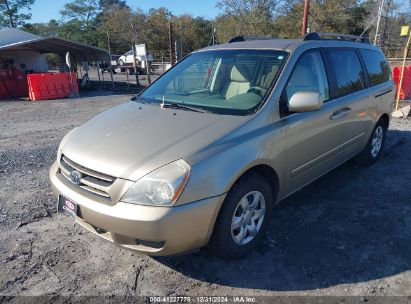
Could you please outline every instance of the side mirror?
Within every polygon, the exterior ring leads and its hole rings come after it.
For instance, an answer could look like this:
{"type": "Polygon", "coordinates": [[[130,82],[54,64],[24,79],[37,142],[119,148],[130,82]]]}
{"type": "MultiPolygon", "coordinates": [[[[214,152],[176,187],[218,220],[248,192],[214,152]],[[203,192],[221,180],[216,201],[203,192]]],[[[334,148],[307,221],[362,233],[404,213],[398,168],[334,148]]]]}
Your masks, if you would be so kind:
{"type": "Polygon", "coordinates": [[[323,104],[323,101],[319,92],[305,91],[301,91],[293,94],[290,100],[289,99],[288,110],[291,112],[307,112],[319,110],[323,104]]]}

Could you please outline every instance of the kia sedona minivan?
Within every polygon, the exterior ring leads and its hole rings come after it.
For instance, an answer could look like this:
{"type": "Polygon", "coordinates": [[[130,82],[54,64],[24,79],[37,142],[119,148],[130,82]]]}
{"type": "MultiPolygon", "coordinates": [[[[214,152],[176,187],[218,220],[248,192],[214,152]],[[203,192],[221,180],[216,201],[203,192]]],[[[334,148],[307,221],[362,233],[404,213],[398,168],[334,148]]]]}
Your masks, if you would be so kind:
{"type": "Polygon", "coordinates": [[[168,255],[187,252],[207,246],[211,252],[227,258],[241,257],[257,245],[265,233],[274,204],[353,157],[365,164],[373,164],[381,156],[394,98],[394,88],[388,65],[381,50],[357,37],[327,34],[310,33],[302,40],[247,40],[208,47],[190,54],[132,100],[99,114],[66,135],[58,148],[57,159],[50,171],[51,184],[58,197],[58,210],[71,216],[79,224],[93,233],[119,246],[150,255],[168,255]]]}

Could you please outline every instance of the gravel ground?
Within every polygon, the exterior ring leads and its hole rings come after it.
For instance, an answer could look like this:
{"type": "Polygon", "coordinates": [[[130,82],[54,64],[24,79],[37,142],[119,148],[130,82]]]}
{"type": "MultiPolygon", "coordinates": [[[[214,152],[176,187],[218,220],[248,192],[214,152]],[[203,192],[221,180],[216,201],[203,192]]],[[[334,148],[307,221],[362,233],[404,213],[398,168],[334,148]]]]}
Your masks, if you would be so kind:
{"type": "Polygon", "coordinates": [[[214,295],[258,295],[282,296],[353,296],[370,297],[383,295],[400,296],[411,296],[411,201],[409,196],[411,139],[411,120],[393,120],[388,133],[385,152],[377,164],[364,168],[350,161],[287,199],[276,207],[265,243],[256,251],[240,261],[225,261],[209,255],[204,251],[180,257],[153,258],[120,249],[74,225],[70,218],[56,213],[55,206],[56,198],[52,195],[48,179],[48,170],[55,158],[59,142],[67,132],[98,112],[128,100],[128,95],[110,95],[106,92],[99,95],[72,100],[47,101],[38,103],[22,102],[0,102],[0,255],[0,302],[14,295],[63,295],[73,299],[77,296],[105,296],[109,299],[127,300],[137,295],[171,295],[207,296],[214,295]]]}

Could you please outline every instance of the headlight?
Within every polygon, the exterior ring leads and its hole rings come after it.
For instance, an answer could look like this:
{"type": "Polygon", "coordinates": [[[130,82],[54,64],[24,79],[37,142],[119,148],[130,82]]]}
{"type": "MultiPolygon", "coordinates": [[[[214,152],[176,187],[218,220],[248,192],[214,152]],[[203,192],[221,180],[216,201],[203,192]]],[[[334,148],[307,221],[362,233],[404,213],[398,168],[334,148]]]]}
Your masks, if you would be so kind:
{"type": "Polygon", "coordinates": [[[169,206],[176,202],[183,190],[190,176],[190,166],[185,161],[180,159],[155,170],[143,177],[132,186],[128,190],[124,195],[121,201],[129,203],[148,205],[169,206]]]}

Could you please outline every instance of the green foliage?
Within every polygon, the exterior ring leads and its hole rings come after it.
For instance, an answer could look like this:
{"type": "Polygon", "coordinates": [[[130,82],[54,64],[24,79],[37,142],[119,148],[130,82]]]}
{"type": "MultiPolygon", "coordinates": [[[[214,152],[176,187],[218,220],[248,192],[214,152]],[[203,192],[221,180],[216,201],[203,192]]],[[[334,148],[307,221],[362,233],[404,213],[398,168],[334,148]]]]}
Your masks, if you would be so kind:
{"type": "Polygon", "coordinates": [[[240,35],[255,36],[272,36],[274,32],[273,23],[275,15],[274,13],[279,8],[280,2],[279,0],[222,0],[217,3],[217,7],[221,9],[224,13],[216,18],[217,37],[219,42],[225,42],[231,37],[240,35]]]}
{"type": "Polygon", "coordinates": [[[301,35],[302,19],[304,7],[304,1],[294,1],[294,3],[289,3],[289,5],[283,7],[283,13],[277,17],[274,21],[275,35],[280,38],[299,38],[301,35]]]}
{"type": "Polygon", "coordinates": [[[149,49],[156,49],[163,50],[168,49],[169,42],[168,33],[168,23],[171,16],[171,12],[163,7],[158,9],[150,9],[148,13],[145,25],[142,25],[143,31],[145,28],[145,42],[149,49]]]}
{"type": "Polygon", "coordinates": [[[216,6],[223,11],[225,15],[234,16],[246,16],[252,13],[257,13],[255,14],[269,19],[269,18],[273,17],[273,12],[275,12],[280,2],[279,0],[219,0],[216,6]]]}
{"type": "MultiPolygon", "coordinates": [[[[178,17],[173,17],[171,21],[172,21],[174,32],[174,38],[180,42],[182,48],[183,54],[187,54],[193,51],[206,46],[209,44],[213,29],[212,22],[203,18],[199,17],[195,18],[189,15],[183,15],[178,17]]],[[[168,38],[168,32],[167,34],[167,40],[168,38]]]]}
{"type": "Polygon", "coordinates": [[[24,25],[26,21],[31,19],[31,14],[26,11],[30,11],[31,6],[33,5],[35,0],[2,0],[0,3],[0,27],[4,28],[5,27],[15,27],[24,25]]]}
{"type": "Polygon", "coordinates": [[[30,24],[26,24],[23,26],[23,30],[40,36],[47,37],[58,37],[60,34],[60,25],[55,19],[51,19],[48,24],[38,23],[30,24]]]}
{"type": "Polygon", "coordinates": [[[365,19],[369,12],[356,0],[346,0],[342,1],[338,0],[314,0],[311,5],[311,14],[310,18],[312,30],[317,31],[328,31],[348,34],[359,35],[363,32],[365,19]]]}
{"type": "Polygon", "coordinates": [[[123,7],[121,8],[127,7],[126,1],[122,0],[99,0],[98,3],[98,5],[102,11],[109,10],[114,7],[123,7]]]}

